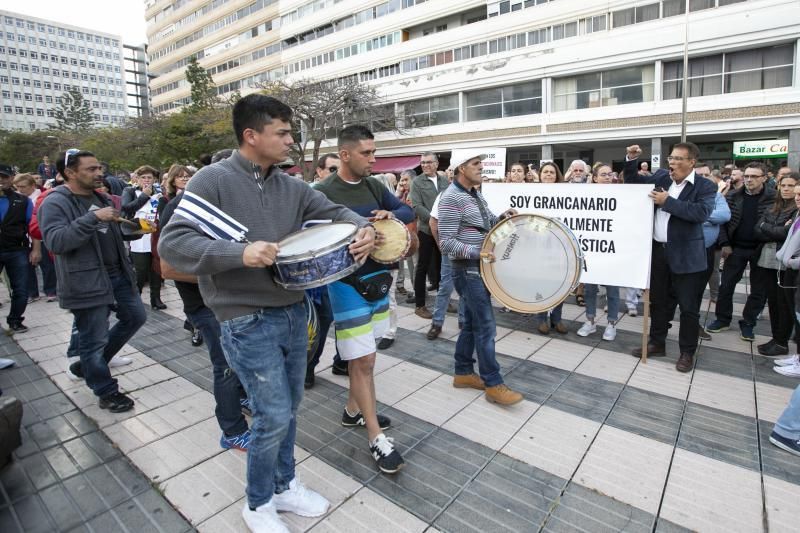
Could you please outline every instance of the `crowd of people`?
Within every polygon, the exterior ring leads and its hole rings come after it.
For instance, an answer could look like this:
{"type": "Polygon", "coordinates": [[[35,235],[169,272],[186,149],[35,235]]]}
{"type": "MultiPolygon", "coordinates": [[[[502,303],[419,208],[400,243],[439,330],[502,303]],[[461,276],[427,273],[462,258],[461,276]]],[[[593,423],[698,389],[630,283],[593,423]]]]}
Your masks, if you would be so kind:
{"type": "MultiPolygon", "coordinates": [[[[365,428],[365,446],[383,474],[395,474],[405,465],[401,452],[388,434],[393,421],[377,411],[374,373],[376,356],[396,342],[398,294],[414,306],[416,315],[431,322],[426,336],[431,343],[440,336],[447,312],[458,316],[459,334],[454,348],[452,387],[482,390],[486,400],[505,407],[523,401],[523,395],[507,386],[495,350],[495,307],[480,273],[481,262],[496,259],[481,246],[492,226],[517,212],[493,213],[481,193],[484,154],[477,150],[454,150],[445,169],[434,152],[421,153],[419,168],[373,176],[376,148],[373,134],[365,126],[347,126],[338,133],[338,151],[325,154],[316,162],[314,183],[308,184],[280,170],[292,146],[291,109],[272,97],[249,94],[234,105],[232,118],[239,149],[219,151],[199,169],[178,163],[163,171],[145,164],[124,177],[113,176],[91,152],[74,149],[58,154],[54,165],[45,157],[35,174],[17,174],[11,166],[0,163],[0,265],[8,274],[12,300],[7,320],[11,333],[23,333],[26,304],[40,298],[36,266],[41,270],[43,296],[73,313],[73,327],[67,354],[67,376],[87,383],[101,407],[117,414],[134,408],[134,400],[120,389],[109,368],[132,362],[118,352],[148,319],[141,296],[147,285],[153,311],[167,308],[160,297],[164,279],[175,280],[193,345],[206,345],[213,370],[213,387],[221,448],[247,451],[247,497],[242,516],[252,531],[288,531],[278,512],[318,517],[330,508],[326,499],[296,480],[294,454],[297,414],[305,388],[311,388],[330,327],[334,329],[335,356],[331,372],[349,377],[349,393],[342,407],[341,425],[365,428]],[[348,249],[359,265],[346,277],[307,291],[287,290],[271,274],[285,237],[309,225],[345,221],[356,229],[348,249]],[[389,218],[406,225],[414,252],[387,266],[368,256],[385,238],[373,224],[389,218]],[[246,228],[246,239],[214,238],[208,209],[229,226],[246,228]],[[315,308],[317,342],[309,345],[308,304],[315,308]]],[[[761,162],[713,169],[699,160],[699,150],[692,142],[673,145],[666,169],[650,169],[636,144],[627,148],[621,170],[606,162],[573,161],[563,170],[555,162],[510,164],[505,180],[509,183],[580,184],[648,183],[655,212],[652,245],[649,356],[667,354],[666,336],[679,307],[679,372],[692,370],[699,341],[731,326],[735,286],[749,267],[750,289],[739,325],[743,341],[754,341],[754,328],[765,305],[769,308],[771,340],[757,347],[760,355],[774,358],[776,372],[800,378],[798,354],[790,355],[789,340],[800,342],[796,284],[800,261],[800,174],[782,166],[773,177],[761,162]],[[703,328],[700,307],[707,286],[716,318],[703,328]]],[[[574,328],[576,335],[614,341],[622,313],[638,314],[638,288],[586,284],[576,291],[576,303],[586,306],[585,322],[574,328]],[[605,291],[607,306],[601,309],[600,292],[605,291]],[[597,332],[603,312],[605,316],[603,334],[597,332]]],[[[769,439],[776,445],[800,456],[800,386],[769,439]]],[[[531,318],[540,334],[567,334],[570,330],[559,306],[531,318]]]]}

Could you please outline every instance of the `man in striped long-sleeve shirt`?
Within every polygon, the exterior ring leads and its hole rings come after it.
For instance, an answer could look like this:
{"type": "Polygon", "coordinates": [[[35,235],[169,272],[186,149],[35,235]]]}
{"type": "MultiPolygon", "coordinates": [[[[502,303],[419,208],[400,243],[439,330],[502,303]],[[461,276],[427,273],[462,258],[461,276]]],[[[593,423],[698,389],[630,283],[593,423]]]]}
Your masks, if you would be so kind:
{"type": "MultiPolygon", "coordinates": [[[[473,388],[484,391],[488,401],[504,405],[512,405],[524,399],[521,394],[510,389],[504,384],[495,352],[495,320],[490,295],[480,275],[481,248],[485,235],[500,219],[515,213],[512,209],[497,217],[490,211],[485,200],[477,189],[481,183],[482,161],[487,156],[475,150],[453,151],[451,163],[456,172],[456,178],[440,198],[438,227],[441,252],[450,258],[454,284],[460,298],[465,301],[467,312],[455,348],[455,372],[453,386],[457,388],[473,388]],[[479,375],[474,374],[474,352],[477,352],[479,375]]],[[[492,254],[488,253],[484,260],[494,261],[492,254]]]]}

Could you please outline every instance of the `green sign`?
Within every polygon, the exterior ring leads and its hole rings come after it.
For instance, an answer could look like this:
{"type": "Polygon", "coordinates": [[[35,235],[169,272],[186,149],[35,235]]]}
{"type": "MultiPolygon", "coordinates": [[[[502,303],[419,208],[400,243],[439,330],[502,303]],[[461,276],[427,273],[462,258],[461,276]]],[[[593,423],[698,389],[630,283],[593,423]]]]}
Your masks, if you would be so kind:
{"type": "Polygon", "coordinates": [[[784,158],[788,156],[788,139],[779,139],[777,140],[743,141],[733,143],[733,155],[735,159],[745,159],[752,158],[756,159],[769,158],[784,158]]]}

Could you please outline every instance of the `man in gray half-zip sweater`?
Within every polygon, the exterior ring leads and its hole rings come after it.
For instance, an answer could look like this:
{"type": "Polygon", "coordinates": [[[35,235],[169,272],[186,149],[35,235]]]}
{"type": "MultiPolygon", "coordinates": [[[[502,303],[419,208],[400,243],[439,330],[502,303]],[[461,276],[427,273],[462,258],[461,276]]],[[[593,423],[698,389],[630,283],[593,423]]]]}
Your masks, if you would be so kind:
{"type": "Polygon", "coordinates": [[[288,291],[275,284],[270,268],[279,252],[278,242],[291,233],[300,230],[304,221],[325,219],[353,222],[360,227],[349,250],[358,259],[364,259],[374,246],[375,231],[368,221],[342,206],[335,204],[300,180],[288,176],[273,165],[286,159],[291,145],[291,109],[277,99],[253,93],[238,101],[233,108],[233,124],[240,148],[228,159],[201,169],[188,184],[187,191],[203,198],[248,228],[247,237],[249,244],[215,240],[206,236],[196,224],[176,213],[162,231],[158,248],[162,258],[180,271],[198,275],[201,294],[220,322],[222,347],[229,362],[247,391],[253,416],[252,437],[248,446],[247,501],[242,512],[246,524],[254,532],[289,532],[277,511],[290,511],[302,516],[319,516],[327,511],[329,504],[324,497],[306,488],[295,479],[293,450],[296,427],[296,413],[302,396],[306,366],[307,330],[302,291],[288,291]]]}

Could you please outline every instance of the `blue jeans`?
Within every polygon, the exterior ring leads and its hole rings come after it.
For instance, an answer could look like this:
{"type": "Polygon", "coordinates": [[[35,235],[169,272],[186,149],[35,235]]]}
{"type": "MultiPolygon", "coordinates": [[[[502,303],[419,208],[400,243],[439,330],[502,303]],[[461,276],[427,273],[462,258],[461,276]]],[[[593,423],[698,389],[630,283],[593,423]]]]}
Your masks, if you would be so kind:
{"type": "MultiPolygon", "coordinates": [[[[452,272],[452,267],[448,256],[444,255],[442,257],[440,276],[440,283],[435,302],[432,321],[432,325],[441,327],[443,325],[447,308],[450,302],[450,297],[454,288],[452,272]]],[[[466,311],[463,300],[459,300],[458,311],[458,323],[463,324],[466,311]]]]}
{"type": "Polygon", "coordinates": [[[228,365],[220,341],[220,325],[211,310],[205,306],[191,313],[186,313],[194,328],[200,331],[207,347],[212,365],[213,375],[213,392],[216,404],[215,413],[220,428],[227,437],[239,435],[247,431],[248,426],[241,410],[240,398],[245,397],[244,390],[236,374],[228,365]]]}
{"type": "MultiPolygon", "coordinates": [[[[41,242],[41,259],[39,263],[39,267],[42,272],[43,285],[42,289],[46,296],[55,296],[57,284],[54,263],[44,243],[45,242],[41,242]]],[[[39,297],[39,292],[38,281],[36,273],[36,267],[30,264],[29,265],[28,290],[28,297],[39,297]]]]}
{"type": "Polygon", "coordinates": [[[798,386],[793,393],[788,404],[774,426],[773,431],[783,437],[791,439],[796,441],[800,439],[800,386],[798,386]]]}
{"type": "Polygon", "coordinates": [[[146,321],[146,313],[136,288],[124,274],[109,277],[118,309],[116,314],[118,321],[110,330],[108,318],[110,310],[107,304],[89,308],[72,310],[78,333],[78,349],[80,356],[80,367],[87,384],[97,397],[101,397],[118,391],[117,380],[112,378],[107,364],[146,321]]]}
{"type": "MultiPolygon", "coordinates": [[[[608,310],[608,322],[612,323],[617,321],[619,314],[620,297],[619,296],[619,287],[613,286],[606,286],[608,310]]],[[[586,317],[592,319],[596,317],[597,303],[598,285],[592,284],[584,284],[584,292],[586,308],[586,317]]]]}
{"type": "Polygon", "coordinates": [[[487,387],[499,385],[503,383],[499,365],[496,360],[495,345],[496,327],[490,295],[483,282],[478,266],[464,266],[452,263],[451,268],[455,288],[466,308],[463,324],[455,348],[455,374],[460,375],[474,374],[474,362],[473,353],[477,352],[479,374],[487,387]]]}
{"type": "Polygon", "coordinates": [[[247,392],[253,417],[252,436],[247,455],[247,495],[249,506],[255,508],[269,502],[274,494],[285,491],[295,476],[294,446],[296,430],[296,414],[303,395],[306,366],[308,334],[304,304],[300,302],[286,307],[265,308],[255,313],[221,322],[222,347],[230,365],[235,371],[247,392]]]}
{"type": "Polygon", "coordinates": [[[15,323],[20,324],[24,319],[24,313],[27,307],[28,293],[29,252],[25,250],[18,251],[0,252],[0,272],[4,267],[7,272],[11,287],[11,304],[7,322],[10,325],[15,323]]]}
{"type": "MultiPolygon", "coordinates": [[[[561,322],[562,316],[562,310],[563,304],[560,304],[555,307],[549,311],[550,315],[550,321],[551,325],[555,325],[561,322]]],[[[547,322],[548,312],[536,313],[536,318],[538,323],[547,322]]]]}

